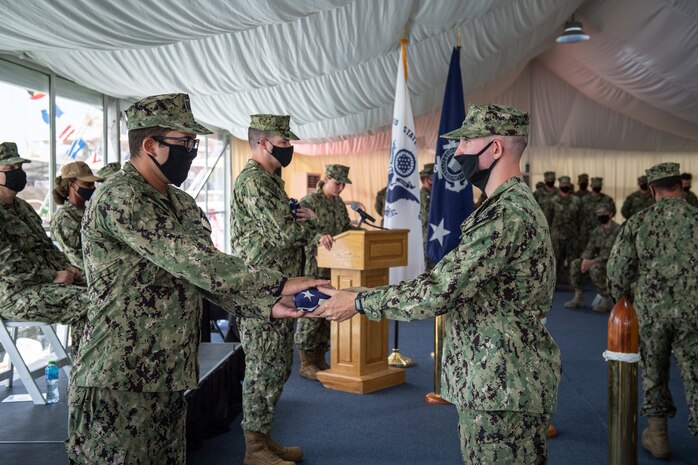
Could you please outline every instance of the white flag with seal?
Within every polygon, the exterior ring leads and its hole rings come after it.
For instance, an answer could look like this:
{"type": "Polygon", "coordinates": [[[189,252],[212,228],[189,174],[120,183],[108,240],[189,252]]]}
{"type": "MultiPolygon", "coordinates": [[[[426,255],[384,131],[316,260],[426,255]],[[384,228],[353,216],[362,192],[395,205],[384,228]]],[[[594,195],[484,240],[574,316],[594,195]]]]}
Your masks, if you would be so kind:
{"type": "Polygon", "coordinates": [[[391,150],[388,174],[388,185],[384,215],[384,227],[391,229],[409,229],[408,244],[408,265],[404,267],[395,267],[390,269],[390,285],[414,278],[424,271],[424,253],[420,212],[419,172],[417,162],[416,138],[407,82],[406,47],[406,40],[403,40],[397,75],[395,99],[393,117],[391,150]]]}

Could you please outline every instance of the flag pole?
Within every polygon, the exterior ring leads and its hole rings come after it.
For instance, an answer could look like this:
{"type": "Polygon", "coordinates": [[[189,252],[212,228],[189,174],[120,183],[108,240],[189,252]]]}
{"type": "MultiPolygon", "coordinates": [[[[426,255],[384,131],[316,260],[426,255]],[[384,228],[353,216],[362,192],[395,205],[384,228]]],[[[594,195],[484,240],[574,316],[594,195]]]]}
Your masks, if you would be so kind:
{"type": "MultiPolygon", "coordinates": [[[[402,355],[399,350],[399,324],[396,319],[394,322],[394,347],[392,353],[388,358],[388,365],[392,367],[407,368],[415,365],[414,361],[409,357],[402,355]]],[[[406,47],[407,43],[407,28],[405,27],[403,38],[401,40],[401,50],[404,75],[406,83],[408,78],[407,65],[406,47]]]]}

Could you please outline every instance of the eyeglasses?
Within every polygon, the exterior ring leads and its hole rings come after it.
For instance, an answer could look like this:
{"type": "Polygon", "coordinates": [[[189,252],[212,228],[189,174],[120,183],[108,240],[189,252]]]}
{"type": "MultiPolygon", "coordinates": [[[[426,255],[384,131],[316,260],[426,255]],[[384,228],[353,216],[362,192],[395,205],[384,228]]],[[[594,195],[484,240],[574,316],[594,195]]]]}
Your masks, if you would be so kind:
{"type": "Polygon", "coordinates": [[[183,146],[187,152],[190,152],[198,149],[199,144],[200,140],[188,137],[178,137],[156,136],[158,137],[153,137],[153,139],[169,147],[173,145],[183,146]],[[174,140],[182,144],[169,144],[163,141],[166,139],[174,140]]]}

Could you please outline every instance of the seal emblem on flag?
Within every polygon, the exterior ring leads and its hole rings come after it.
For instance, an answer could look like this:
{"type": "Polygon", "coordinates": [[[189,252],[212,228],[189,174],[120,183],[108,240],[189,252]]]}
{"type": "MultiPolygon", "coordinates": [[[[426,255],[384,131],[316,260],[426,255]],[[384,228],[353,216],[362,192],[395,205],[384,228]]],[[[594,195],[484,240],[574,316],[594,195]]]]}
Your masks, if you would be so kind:
{"type": "Polygon", "coordinates": [[[438,174],[445,182],[446,189],[455,192],[459,192],[465,188],[467,184],[465,177],[458,162],[454,161],[454,154],[459,142],[454,139],[447,144],[443,144],[443,152],[439,160],[436,170],[438,174]]]}

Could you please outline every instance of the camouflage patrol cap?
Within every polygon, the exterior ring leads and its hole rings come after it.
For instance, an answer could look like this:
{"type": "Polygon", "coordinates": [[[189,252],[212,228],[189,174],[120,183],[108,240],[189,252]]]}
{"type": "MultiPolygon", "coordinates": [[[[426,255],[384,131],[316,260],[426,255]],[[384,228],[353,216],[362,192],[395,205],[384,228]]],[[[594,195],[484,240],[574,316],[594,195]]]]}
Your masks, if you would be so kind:
{"type": "Polygon", "coordinates": [[[677,163],[670,162],[666,162],[655,165],[646,170],[647,177],[650,184],[662,179],[672,177],[680,177],[680,165],[677,163]]]}
{"type": "Polygon", "coordinates": [[[602,186],[603,180],[603,178],[599,177],[593,177],[590,182],[592,186],[602,186]]]}
{"type": "Polygon", "coordinates": [[[614,208],[603,202],[602,201],[596,209],[595,213],[598,215],[605,213],[611,214],[615,214],[614,208]]]}
{"type": "Polygon", "coordinates": [[[348,177],[349,167],[339,164],[333,164],[329,165],[326,165],[326,170],[325,172],[327,176],[341,183],[348,184],[352,184],[352,181],[348,177]]]}
{"type": "Polygon", "coordinates": [[[556,173],[553,171],[548,171],[544,173],[544,179],[547,180],[555,180],[556,176],[556,173]]]}
{"type": "Polygon", "coordinates": [[[642,175],[637,178],[639,183],[647,183],[648,181],[648,177],[646,175],[642,175]]]}
{"type": "Polygon", "coordinates": [[[210,130],[196,121],[192,113],[189,96],[183,93],[173,93],[146,97],[134,103],[125,111],[128,130],[156,127],[166,128],[190,134],[214,134],[210,130]]]}
{"type": "Polygon", "coordinates": [[[91,182],[102,181],[103,179],[97,176],[95,176],[89,166],[85,162],[80,161],[64,164],[61,169],[60,177],[64,179],[76,178],[76,179],[87,182],[91,182]]]}
{"type": "Polygon", "coordinates": [[[278,134],[291,140],[300,140],[290,129],[290,115],[255,114],[257,115],[251,115],[250,128],[266,132],[273,132],[278,134]]]}
{"type": "Polygon", "coordinates": [[[0,144],[0,165],[12,165],[24,163],[31,163],[31,161],[23,158],[19,156],[17,147],[16,143],[10,142],[7,142],[0,144]]]}
{"type": "Polygon", "coordinates": [[[105,180],[114,174],[118,172],[121,168],[121,164],[117,162],[113,162],[106,165],[98,171],[97,175],[105,180]]]}
{"type": "Polygon", "coordinates": [[[512,107],[501,105],[491,104],[481,105],[469,104],[466,117],[462,124],[461,128],[455,130],[441,136],[446,139],[457,139],[464,138],[471,139],[493,135],[508,136],[523,136],[528,135],[529,129],[529,115],[522,111],[512,107]]]}
{"type": "Polygon", "coordinates": [[[561,183],[571,183],[571,178],[568,176],[562,176],[558,178],[558,181],[561,183]]]}
{"type": "Polygon", "coordinates": [[[589,177],[589,175],[585,173],[581,173],[583,174],[578,175],[578,181],[580,181],[584,180],[588,181],[589,177]]]}
{"type": "Polygon", "coordinates": [[[428,176],[432,176],[434,173],[434,163],[427,163],[419,173],[420,179],[428,176]]]}

